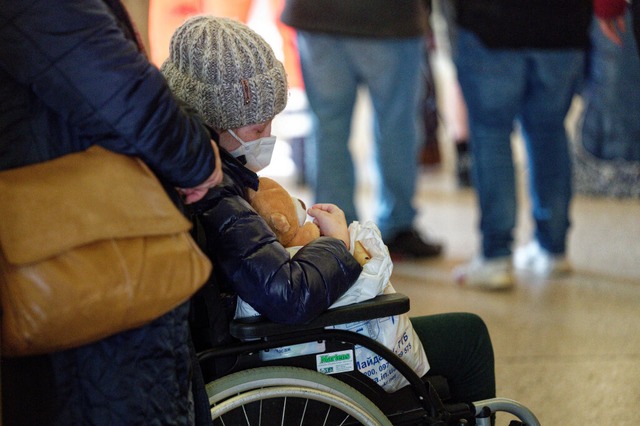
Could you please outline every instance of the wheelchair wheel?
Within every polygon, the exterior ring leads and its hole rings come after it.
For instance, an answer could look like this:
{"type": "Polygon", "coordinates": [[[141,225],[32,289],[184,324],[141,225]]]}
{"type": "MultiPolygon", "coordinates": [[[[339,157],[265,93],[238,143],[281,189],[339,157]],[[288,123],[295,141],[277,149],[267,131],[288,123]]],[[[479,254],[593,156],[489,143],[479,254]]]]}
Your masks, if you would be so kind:
{"type": "Polygon", "coordinates": [[[221,378],[206,385],[214,425],[305,425],[354,425],[391,426],[389,420],[374,404],[355,389],[335,378],[310,370],[293,367],[275,366],[245,370],[221,378]]]}

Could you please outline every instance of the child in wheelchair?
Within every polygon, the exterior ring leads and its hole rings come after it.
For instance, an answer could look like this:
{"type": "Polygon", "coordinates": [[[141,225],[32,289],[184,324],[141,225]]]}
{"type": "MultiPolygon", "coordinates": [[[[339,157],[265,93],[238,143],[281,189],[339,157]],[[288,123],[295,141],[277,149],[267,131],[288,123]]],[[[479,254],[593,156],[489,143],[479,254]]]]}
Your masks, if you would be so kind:
{"type": "MultiPolygon", "coordinates": [[[[356,282],[363,268],[348,250],[351,244],[347,222],[339,207],[331,204],[317,204],[308,211],[320,227],[322,236],[302,248],[293,256],[280,244],[267,224],[247,202],[247,189],[257,189],[258,177],[256,173],[269,164],[275,138],[271,134],[271,120],[284,109],[287,101],[287,83],[283,65],[276,58],[271,48],[258,34],[239,22],[211,16],[197,16],[186,21],[172,36],[169,57],[161,68],[175,96],[199,113],[219,143],[224,173],[224,183],[211,189],[202,201],[185,207],[191,220],[195,239],[214,264],[212,276],[192,302],[192,336],[197,351],[227,345],[233,340],[229,334],[229,322],[233,317],[238,297],[250,304],[260,315],[276,323],[305,324],[325,311],[356,282]]],[[[451,313],[410,318],[411,328],[423,346],[429,366],[427,373],[447,378],[452,400],[462,402],[482,400],[495,397],[495,383],[493,350],[487,327],[477,315],[466,313],[451,313]]]]}

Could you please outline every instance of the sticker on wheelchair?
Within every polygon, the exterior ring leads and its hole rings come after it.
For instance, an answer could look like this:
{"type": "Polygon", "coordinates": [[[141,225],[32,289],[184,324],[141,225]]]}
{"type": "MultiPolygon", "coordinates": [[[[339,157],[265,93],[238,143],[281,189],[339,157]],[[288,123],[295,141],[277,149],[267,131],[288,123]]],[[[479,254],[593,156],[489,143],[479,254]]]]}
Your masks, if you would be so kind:
{"type": "Polygon", "coordinates": [[[266,350],[260,351],[260,360],[270,360],[284,358],[288,358],[311,354],[320,353],[325,351],[325,341],[320,341],[316,342],[311,342],[266,350]]]}
{"type": "Polygon", "coordinates": [[[353,350],[344,350],[346,351],[341,351],[316,355],[316,363],[317,371],[327,375],[353,371],[355,363],[353,350]]]}

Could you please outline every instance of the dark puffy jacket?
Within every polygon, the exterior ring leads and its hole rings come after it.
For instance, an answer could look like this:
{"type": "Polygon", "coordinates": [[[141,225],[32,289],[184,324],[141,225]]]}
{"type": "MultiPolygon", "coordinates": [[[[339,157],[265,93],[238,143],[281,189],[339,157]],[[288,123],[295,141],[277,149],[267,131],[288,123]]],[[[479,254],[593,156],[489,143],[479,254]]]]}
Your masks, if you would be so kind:
{"type": "MultiPolygon", "coordinates": [[[[257,175],[244,167],[225,151],[220,149],[225,175],[223,184],[211,189],[203,200],[190,207],[196,239],[215,266],[212,279],[197,297],[214,297],[218,293],[229,295],[237,295],[250,304],[262,315],[273,321],[283,323],[301,323],[308,322],[326,309],[355,282],[362,269],[341,240],[324,236],[305,246],[292,258],[265,222],[246,201],[247,188],[257,189],[257,175]]],[[[209,331],[209,344],[220,343],[226,333],[226,318],[219,318],[220,309],[210,308],[218,302],[209,300],[209,318],[200,315],[200,328],[203,320],[219,324],[209,331]]],[[[233,315],[233,302],[227,306],[227,315],[233,315]]],[[[196,300],[195,307],[204,306],[208,301],[196,300]]],[[[201,350],[203,345],[201,340],[197,346],[201,350]]]]}
{"type": "Polygon", "coordinates": [[[133,41],[126,39],[109,10],[101,0],[14,0],[0,2],[0,170],[46,160],[98,144],[117,152],[139,156],[163,179],[176,186],[189,187],[201,183],[213,172],[214,162],[208,134],[198,119],[186,113],[174,100],[160,72],[146,60],[133,41]]]}
{"type": "MultiPolygon", "coordinates": [[[[159,71],[148,62],[132,40],[128,39],[109,8],[100,0],[0,0],[0,170],[43,161],[98,144],[117,152],[139,156],[168,184],[187,187],[201,183],[212,173],[215,163],[208,133],[197,118],[189,114],[175,102],[159,71]]],[[[188,399],[192,365],[189,352],[188,305],[183,305],[145,326],[78,348],[44,356],[2,360],[2,405],[3,425],[95,425],[193,425],[193,410],[188,399]]]]}

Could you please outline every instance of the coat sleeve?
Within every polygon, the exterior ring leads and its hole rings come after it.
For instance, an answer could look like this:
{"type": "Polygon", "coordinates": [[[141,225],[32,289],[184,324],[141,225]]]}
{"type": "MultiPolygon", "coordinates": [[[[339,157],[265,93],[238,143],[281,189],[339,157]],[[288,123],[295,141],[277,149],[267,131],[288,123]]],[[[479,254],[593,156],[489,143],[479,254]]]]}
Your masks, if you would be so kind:
{"type": "MultiPolygon", "coordinates": [[[[324,236],[302,248],[293,258],[278,241],[266,223],[241,196],[228,194],[215,200],[198,219],[206,234],[207,244],[205,251],[211,257],[218,282],[230,287],[244,300],[261,314],[273,321],[283,323],[306,323],[325,310],[355,282],[362,269],[340,240],[324,236]]],[[[220,187],[212,191],[222,191],[220,187]]]]}
{"type": "Polygon", "coordinates": [[[96,143],[120,153],[139,156],[160,176],[175,186],[190,187],[200,183],[213,173],[215,161],[208,133],[197,117],[181,108],[173,97],[159,71],[137,49],[136,45],[125,37],[113,15],[101,0],[14,0],[0,2],[0,66],[16,81],[28,87],[49,109],[57,114],[77,133],[74,138],[80,145],[72,148],[80,150],[96,143]]]}

